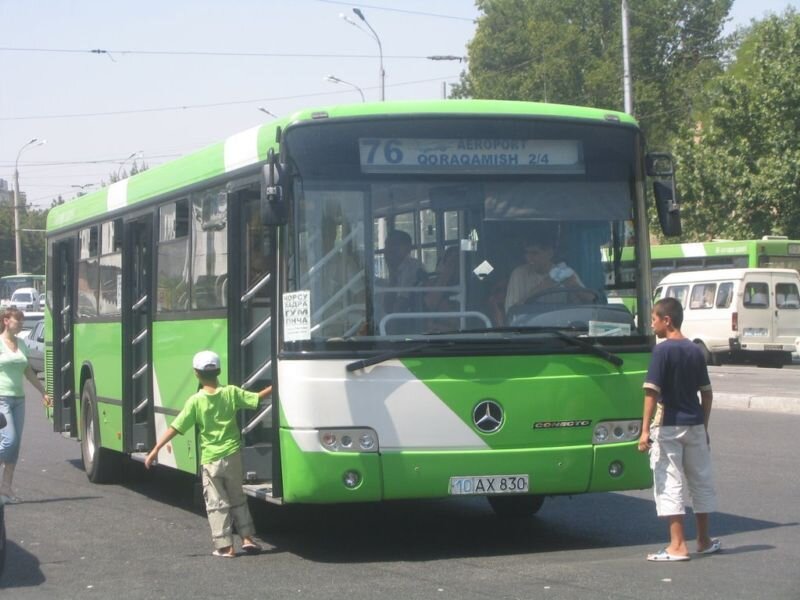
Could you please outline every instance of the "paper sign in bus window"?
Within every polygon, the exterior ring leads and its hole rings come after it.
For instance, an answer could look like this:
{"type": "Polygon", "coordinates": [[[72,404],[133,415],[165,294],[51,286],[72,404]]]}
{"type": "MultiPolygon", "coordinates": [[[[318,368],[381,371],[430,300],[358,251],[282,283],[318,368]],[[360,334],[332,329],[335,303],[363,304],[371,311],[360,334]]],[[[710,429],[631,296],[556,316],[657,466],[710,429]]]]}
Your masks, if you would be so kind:
{"type": "Polygon", "coordinates": [[[284,340],[289,341],[310,340],[310,291],[304,291],[292,292],[283,294],[283,320],[284,340]]]}

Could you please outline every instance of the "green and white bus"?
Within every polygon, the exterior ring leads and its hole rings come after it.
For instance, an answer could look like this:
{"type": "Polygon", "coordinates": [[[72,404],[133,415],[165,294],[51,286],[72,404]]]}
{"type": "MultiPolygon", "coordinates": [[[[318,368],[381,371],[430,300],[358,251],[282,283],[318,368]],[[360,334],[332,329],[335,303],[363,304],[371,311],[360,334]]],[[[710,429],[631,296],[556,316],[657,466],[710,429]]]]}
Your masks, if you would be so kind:
{"type": "MultiPolygon", "coordinates": [[[[800,271],[800,240],[791,240],[784,236],[766,236],[756,240],[715,240],[707,242],[698,242],[654,245],[650,246],[652,287],[656,287],[663,277],[674,272],[734,268],[788,268],[800,271]]],[[[637,261],[635,259],[636,247],[630,246],[623,249],[620,263],[617,267],[622,274],[622,281],[630,281],[630,286],[620,286],[616,296],[624,299],[629,308],[635,307],[637,261]]],[[[609,280],[614,280],[613,263],[609,255],[604,256],[609,280]]]]}
{"type": "MultiPolygon", "coordinates": [[[[645,155],[640,129],[629,115],[612,111],[534,103],[466,100],[359,104],[296,112],[52,209],[48,217],[47,375],[55,399],[54,428],[80,439],[85,470],[94,483],[113,479],[124,456],[141,460],[196,388],[190,357],[201,348],[223,356],[222,380],[255,390],[270,382],[274,391],[266,406],[241,414],[247,494],[275,503],[329,503],[485,495],[499,514],[535,513],[545,496],[646,488],[651,482],[646,457],[636,450],[641,423],[642,382],[654,340],[648,331],[649,273],[645,172],[654,174],[668,228],[680,223],[670,196],[671,164],[667,157],[645,155]],[[572,267],[584,288],[553,288],[505,311],[503,282],[523,261],[522,242],[539,236],[555,239],[559,259],[572,267]],[[638,248],[635,284],[641,314],[606,301],[616,284],[604,275],[602,252],[618,255],[631,234],[638,248]],[[396,230],[407,243],[399,256],[385,241],[396,230]],[[436,266],[447,253],[457,266],[447,276],[436,266]]],[[[159,456],[159,464],[195,474],[199,468],[195,435],[178,436],[159,456]]]]}

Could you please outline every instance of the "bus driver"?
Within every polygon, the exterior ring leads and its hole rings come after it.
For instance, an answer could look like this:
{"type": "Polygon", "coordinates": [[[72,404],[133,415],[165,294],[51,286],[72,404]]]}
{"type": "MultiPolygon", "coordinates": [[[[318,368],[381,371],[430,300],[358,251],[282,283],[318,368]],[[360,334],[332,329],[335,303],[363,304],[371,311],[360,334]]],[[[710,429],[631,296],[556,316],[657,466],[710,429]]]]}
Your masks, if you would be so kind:
{"type": "Polygon", "coordinates": [[[505,302],[505,308],[506,312],[514,306],[525,303],[534,295],[551,288],[558,286],[576,288],[584,288],[583,284],[575,272],[563,262],[554,265],[555,244],[553,239],[545,235],[537,235],[536,239],[528,239],[524,244],[524,256],[526,262],[513,270],[510,277],[505,302]]]}

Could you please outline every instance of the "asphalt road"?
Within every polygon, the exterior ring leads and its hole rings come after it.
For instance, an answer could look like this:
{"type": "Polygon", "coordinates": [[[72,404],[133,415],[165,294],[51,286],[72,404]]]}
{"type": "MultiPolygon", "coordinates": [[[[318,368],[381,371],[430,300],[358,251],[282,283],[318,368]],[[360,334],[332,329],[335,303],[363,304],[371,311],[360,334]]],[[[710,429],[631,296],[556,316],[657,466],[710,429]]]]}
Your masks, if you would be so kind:
{"type": "Polygon", "coordinates": [[[800,429],[800,416],[745,410],[719,410],[713,415],[711,432],[720,509],[712,518],[713,533],[723,539],[724,553],[677,564],[655,564],[644,561],[645,554],[664,545],[666,527],[656,518],[650,491],[549,498],[536,518],[508,523],[497,520],[482,499],[336,507],[306,507],[290,511],[259,511],[259,535],[269,549],[262,555],[231,560],[210,557],[210,537],[205,516],[192,503],[192,480],[161,472],[149,477],[133,472],[129,484],[100,486],[89,483],[81,469],[79,444],[51,432],[31,393],[25,437],[15,486],[24,503],[5,507],[9,541],[7,569],[0,581],[1,600],[36,598],[142,598],[400,598],[473,599],[552,598],[761,598],[800,599],[800,536],[798,502],[800,491],[794,442],[800,429]]]}

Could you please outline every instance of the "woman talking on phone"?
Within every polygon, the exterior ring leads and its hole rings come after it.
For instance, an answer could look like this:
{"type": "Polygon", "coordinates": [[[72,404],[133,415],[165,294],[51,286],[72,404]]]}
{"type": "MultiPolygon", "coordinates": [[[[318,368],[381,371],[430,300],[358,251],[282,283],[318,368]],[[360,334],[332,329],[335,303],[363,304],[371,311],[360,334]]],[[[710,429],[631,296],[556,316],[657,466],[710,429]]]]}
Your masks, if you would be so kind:
{"type": "Polygon", "coordinates": [[[7,308],[0,312],[0,413],[5,417],[7,424],[0,432],[0,467],[2,471],[2,479],[0,483],[0,503],[7,504],[19,503],[20,499],[16,497],[12,489],[13,476],[18,457],[25,416],[25,398],[23,378],[27,378],[42,395],[45,406],[50,406],[50,400],[42,384],[28,363],[28,349],[24,341],[16,337],[22,328],[24,315],[18,308],[7,308]]]}

